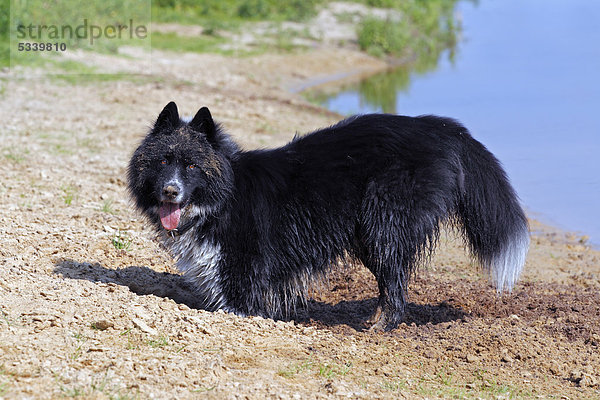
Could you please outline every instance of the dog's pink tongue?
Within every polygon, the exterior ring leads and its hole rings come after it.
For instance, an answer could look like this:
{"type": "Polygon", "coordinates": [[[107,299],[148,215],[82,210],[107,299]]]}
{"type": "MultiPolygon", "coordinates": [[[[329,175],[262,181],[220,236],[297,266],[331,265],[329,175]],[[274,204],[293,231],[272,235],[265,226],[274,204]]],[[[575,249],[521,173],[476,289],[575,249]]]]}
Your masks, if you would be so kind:
{"type": "Polygon", "coordinates": [[[159,214],[162,225],[166,230],[172,230],[176,229],[179,223],[180,217],[180,209],[178,204],[174,203],[164,202],[159,209],[159,214]]]}

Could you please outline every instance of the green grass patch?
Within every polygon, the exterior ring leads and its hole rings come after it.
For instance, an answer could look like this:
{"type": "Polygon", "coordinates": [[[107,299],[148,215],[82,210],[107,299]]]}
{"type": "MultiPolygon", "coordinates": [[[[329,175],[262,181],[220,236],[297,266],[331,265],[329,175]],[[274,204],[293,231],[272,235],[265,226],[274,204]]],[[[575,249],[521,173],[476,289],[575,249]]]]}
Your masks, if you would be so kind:
{"type": "Polygon", "coordinates": [[[462,399],[491,399],[504,398],[508,399],[535,398],[535,394],[523,388],[507,383],[500,383],[495,376],[488,376],[487,371],[479,369],[473,372],[473,378],[462,378],[455,376],[451,370],[446,367],[441,367],[432,375],[423,375],[416,383],[407,381],[386,381],[382,383],[382,388],[392,391],[402,390],[406,393],[414,393],[427,398],[462,399]]]}
{"type": "Polygon", "coordinates": [[[95,0],[83,2],[76,0],[67,0],[55,1],[49,6],[46,0],[29,0],[27,1],[11,1],[11,26],[13,37],[18,42],[36,42],[40,43],[53,42],[65,43],[69,49],[86,49],[104,53],[116,53],[121,45],[128,44],[141,40],[147,41],[147,33],[151,19],[150,1],[126,2],[115,0],[95,0]]]}
{"type": "Polygon", "coordinates": [[[347,363],[340,365],[336,363],[316,363],[310,359],[299,362],[293,363],[278,371],[278,375],[287,378],[293,378],[306,372],[310,372],[311,373],[327,379],[332,379],[339,376],[346,376],[350,371],[352,366],[351,363],[347,363]]]}
{"type": "Polygon", "coordinates": [[[317,367],[319,367],[319,375],[328,379],[331,379],[337,376],[344,376],[348,374],[351,368],[351,364],[348,363],[341,365],[334,363],[332,364],[321,364],[317,367]]]}
{"type": "Polygon", "coordinates": [[[169,345],[168,340],[169,339],[165,336],[161,335],[156,338],[152,339],[148,341],[148,345],[153,348],[161,348],[169,345]]]}
{"type": "Polygon", "coordinates": [[[129,251],[131,248],[133,240],[130,236],[126,231],[117,230],[112,237],[111,240],[112,245],[118,250],[122,250],[129,251]]]}
{"type": "Polygon", "coordinates": [[[396,392],[404,390],[407,388],[407,384],[406,380],[398,379],[392,379],[390,380],[386,380],[382,382],[381,383],[381,388],[387,391],[396,392]]]}
{"type": "Polygon", "coordinates": [[[2,155],[4,159],[15,164],[19,164],[26,160],[26,155],[30,152],[26,149],[18,149],[11,147],[6,147],[2,149],[2,155]]]}
{"type": "Polygon", "coordinates": [[[358,42],[361,49],[376,56],[384,56],[437,59],[442,50],[454,48],[461,28],[454,16],[455,0],[408,1],[390,0],[381,0],[377,1],[365,1],[368,5],[396,9],[400,14],[399,20],[385,19],[370,17],[365,18],[358,27],[358,42]]]}
{"type": "Polygon", "coordinates": [[[80,332],[76,332],[78,333],[72,333],[73,339],[74,337],[76,341],[75,346],[76,346],[72,353],[69,354],[69,359],[72,360],[76,360],[81,356],[83,351],[82,348],[89,338],[80,332]]]}
{"type": "Polygon", "coordinates": [[[282,370],[278,371],[278,375],[282,376],[286,378],[292,378],[306,371],[312,370],[314,366],[314,362],[311,360],[307,360],[300,362],[291,364],[287,366],[282,370]]]}
{"type": "Polygon", "coordinates": [[[109,375],[110,368],[107,368],[103,374],[98,374],[93,377],[92,382],[88,385],[69,385],[62,383],[63,379],[59,376],[56,376],[56,380],[59,385],[62,396],[70,398],[105,398],[113,400],[120,400],[139,399],[139,391],[133,392],[114,383],[109,375]]]}
{"type": "Polygon", "coordinates": [[[193,0],[153,0],[152,17],[155,22],[168,22],[187,23],[204,25],[208,21],[212,20],[225,21],[232,23],[249,20],[254,21],[284,21],[305,21],[316,14],[320,5],[325,4],[327,0],[291,0],[287,1],[271,0],[205,0],[201,2],[193,0]]]}
{"type": "Polygon", "coordinates": [[[10,37],[9,33],[10,19],[10,0],[0,0],[0,68],[9,67],[10,63],[10,37]]]}
{"type": "Polygon", "coordinates": [[[118,54],[119,47],[135,45],[151,50],[149,33],[151,17],[151,1],[123,2],[116,0],[95,0],[84,2],[73,0],[54,1],[49,4],[46,0],[0,0],[0,67],[33,66],[43,66],[47,63],[46,59],[66,51],[83,50],[106,54],[118,54]]]}
{"type": "Polygon", "coordinates": [[[100,211],[110,214],[115,215],[116,213],[114,209],[114,201],[110,199],[105,199],[107,200],[104,200],[101,207],[100,206],[100,211]]]}
{"type": "MultiPolygon", "coordinates": [[[[82,49],[102,53],[117,54],[121,45],[151,46],[155,49],[197,53],[214,52],[237,55],[253,54],[271,51],[289,51],[297,48],[293,40],[304,35],[300,32],[281,30],[266,40],[258,40],[259,44],[251,51],[223,50],[228,39],[219,35],[220,31],[240,32],[246,23],[254,21],[306,21],[317,14],[331,0],[292,0],[285,2],[274,0],[207,0],[200,2],[192,0],[154,0],[151,8],[137,3],[133,9],[116,0],[94,1],[73,7],[74,0],[66,0],[56,7],[44,7],[42,0],[19,3],[13,12],[13,21],[26,25],[32,22],[37,26],[44,24],[79,26],[86,15],[90,23],[100,27],[126,25],[132,16],[139,25],[149,24],[150,14],[153,22],[201,25],[204,33],[197,36],[184,37],[171,32],[152,32],[151,40],[112,40],[105,38],[92,44],[89,39],[72,38],[67,42],[69,49],[82,49]]],[[[383,20],[372,17],[363,18],[357,29],[359,45],[365,51],[377,56],[436,58],[442,50],[452,48],[456,42],[457,33],[460,29],[454,17],[454,8],[457,0],[353,0],[370,6],[394,9],[401,17],[383,20]]],[[[84,78],[83,81],[90,81],[123,79],[124,75],[100,74],[95,68],[59,61],[51,61],[41,53],[36,54],[15,51],[11,52],[13,65],[35,66],[45,70],[48,66],[72,74],[93,74],[95,78],[84,78]]],[[[8,30],[0,28],[0,66],[7,63],[9,46],[15,46],[17,42],[10,44],[8,30]]],[[[0,0],[0,26],[10,26],[8,20],[9,0],[0,0]]],[[[82,82],[81,77],[66,77],[62,78],[76,84],[82,82]]],[[[355,15],[340,15],[342,21],[355,21],[355,15]]],[[[43,37],[36,41],[43,42],[48,39],[43,37]]]]}
{"type": "Polygon", "coordinates": [[[226,40],[218,36],[210,35],[204,35],[193,37],[184,37],[180,36],[175,33],[170,33],[152,32],[152,46],[154,49],[167,50],[181,52],[197,52],[201,53],[206,52],[211,52],[220,51],[218,46],[226,42],[226,40]]]}
{"type": "Polygon", "coordinates": [[[76,198],[78,190],[76,186],[69,184],[69,185],[61,187],[61,189],[63,193],[62,198],[65,205],[70,206],[72,203],[76,198]]]}
{"type": "Polygon", "coordinates": [[[41,55],[37,57],[25,57],[18,55],[13,56],[13,65],[17,65],[40,70],[44,75],[53,80],[68,83],[74,85],[80,85],[127,80],[140,83],[153,82],[160,78],[145,75],[124,73],[104,73],[97,68],[78,61],[64,59],[59,56],[53,55],[41,55]]]}
{"type": "MultiPolygon", "coordinates": [[[[2,316],[2,320],[7,326],[11,326],[11,322],[8,317],[8,315],[4,310],[0,310],[1,316],[2,316]]],[[[2,369],[0,367],[0,374],[2,373],[2,369]]]]}
{"type": "Polygon", "coordinates": [[[0,396],[4,396],[8,394],[9,388],[9,380],[7,376],[8,375],[3,365],[0,365],[0,396]]]}
{"type": "Polygon", "coordinates": [[[381,57],[388,55],[403,55],[407,48],[411,35],[407,26],[403,24],[394,22],[388,19],[384,20],[373,17],[366,17],[359,26],[358,35],[358,43],[361,49],[374,56],[381,57]]]}
{"type": "Polygon", "coordinates": [[[4,396],[8,391],[9,382],[2,379],[1,381],[0,379],[0,396],[4,396]]]}

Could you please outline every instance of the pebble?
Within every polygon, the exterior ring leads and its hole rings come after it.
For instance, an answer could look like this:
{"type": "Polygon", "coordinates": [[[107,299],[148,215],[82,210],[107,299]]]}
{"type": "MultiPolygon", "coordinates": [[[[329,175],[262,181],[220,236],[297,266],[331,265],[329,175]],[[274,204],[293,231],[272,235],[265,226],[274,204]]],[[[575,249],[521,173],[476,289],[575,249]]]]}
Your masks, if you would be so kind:
{"type": "Polygon", "coordinates": [[[515,361],[514,360],[510,355],[504,355],[501,360],[502,361],[507,363],[511,363],[515,361]]]}
{"type": "Polygon", "coordinates": [[[143,332],[152,335],[158,335],[158,332],[154,329],[148,326],[143,320],[136,318],[132,318],[132,322],[136,328],[140,329],[143,332]]]}
{"type": "Polygon", "coordinates": [[[470,363],[474,363],[478,361],[479,361],[479,357],[476,356],[471,354],[468,354],[466,357],[466,361],[470,363]]]}
{"type": "Polygon", "coordinates": [[[92,324],[95,329],[102,330],[106,330],[106,329],[114,327],[114,323],[111,321],[106,320],[102,319],[97,321],[92,324]]]}

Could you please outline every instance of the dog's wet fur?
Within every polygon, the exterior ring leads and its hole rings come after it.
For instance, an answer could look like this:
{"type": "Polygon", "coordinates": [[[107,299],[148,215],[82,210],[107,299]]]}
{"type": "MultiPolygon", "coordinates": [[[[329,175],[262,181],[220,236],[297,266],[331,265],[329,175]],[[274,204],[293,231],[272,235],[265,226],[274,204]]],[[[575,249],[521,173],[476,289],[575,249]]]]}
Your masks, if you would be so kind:
{"type": "Polygon", "coordinates": [[[129,188],[138,208],[158,230],[177,261],[177,266],[193,284],[204,307],[209,310],[221,309],[243,315],[257,315],[274,318],[289,318],[304,300],[311,282],[321,277],[342,258],[358,259],[373,273],[378,283],[379,299],[372,321],[374,330],[393,330],[402,319],[406,302],[407,284],[416,267],[430,255],[437,241],[440,226],[445,223],[454,224],[463,235],[474,257],[492,277],[498,290],[512,289],[523,267],[529,244],[528,224],[515,193],[497,159],[460,124],[452,119],[431,116],[411,117],[381,114],[353,116],[327,128],[294,138],[285,146],[273,149],[244,151],[215,123],[207,107],[201,108],[192,119],[181,119],[176,106],[172,101],[161,112],[153,127],[132,156],[128,170],[129,188]]]}

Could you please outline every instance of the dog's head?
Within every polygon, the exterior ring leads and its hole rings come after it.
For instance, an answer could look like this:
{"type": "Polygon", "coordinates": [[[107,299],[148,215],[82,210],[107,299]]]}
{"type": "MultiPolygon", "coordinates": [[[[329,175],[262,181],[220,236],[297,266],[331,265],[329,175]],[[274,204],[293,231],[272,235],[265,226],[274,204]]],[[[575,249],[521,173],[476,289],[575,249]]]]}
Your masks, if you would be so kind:
{"type": "Polygon", "coordinates": [[[128,169],[129,188],[139,208],[159,226],[169,231],[176,230],[188,221],[197,217],[205,217],[219,209],[230,194],[233,183],[233,175],[230,162],[236,147],[214,121],[207,107],[202,107],[191,120],[180,119],[176,103],[170,102],[159,115],[153,127],[133,155],[128,169]]]}

